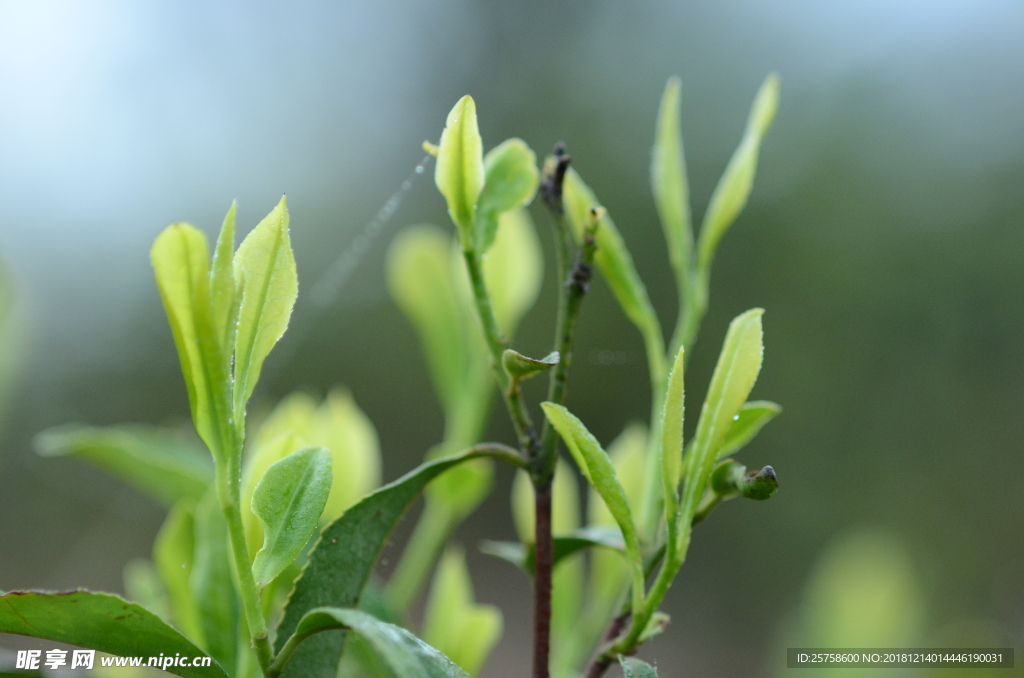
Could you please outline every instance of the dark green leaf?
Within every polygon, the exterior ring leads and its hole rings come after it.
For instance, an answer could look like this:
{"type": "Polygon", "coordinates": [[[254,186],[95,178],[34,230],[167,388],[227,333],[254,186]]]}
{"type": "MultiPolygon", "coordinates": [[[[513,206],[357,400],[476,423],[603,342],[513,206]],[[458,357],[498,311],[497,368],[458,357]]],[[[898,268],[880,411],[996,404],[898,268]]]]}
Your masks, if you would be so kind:
{"type": "Polygon", "coordinates": [[[298,451],[276,462],[269,467],[253,493],[252,510],[263,523],[264,545],[256,555],[252,566],[255,582],[260,589],[273,581],[299,554],[316,528],[332,486],[331,455],[327,449],[310,447],[298,451]]]}
{"type": "Polygon", "coordinates": [[[153,427],[141,426],[93,427],[78,425],[66,425],[44,431],[33,440],[36,451],[43,456],[69,456],[87,461],[117,476],[168,506],[183,498],[200,499],[213,479],[213,469],[208,456],[170,431],[153,427]]]}
{"type": "MultiPolygon", "coordinates": [[[[382,621],[361,610],[325,607],[312,610],[302,618],[296,629],[296,641],[326,630],[341,629],[351,630],[367,641],[395,674],[396,678],[469,678],[467,674],[439,651],[428,645],[405,629],[382,621]]],[[[286,664],[286,675],[291,663],[286,664]]]]}
{"type": "MultiPolygon", "coordinates": [[[[362,591],[387,540],[401,517],[429,482],[447,470],[466,461],[487,455],[476,450],[426,463],[395,481],[379,489],[351,507],[336,521],[324,529],[319,540],[309,554],[309,561],[298,580],[285,608],[285,613],[277,629],[275,648],[278,652],[294,632],[303,616],[315,608],[327,606],[350,607],[357,605],[362,591]]],[[[300,646],[285,668],[285,678],[334,678],[344,640],[343,632],[326,632],[300,646]]]]}
{"type": "MultiPolygon", "coordinates": [[[[113,594],[78,591],[62,593],[31,591],[20,591],[0,595],[0,632],[29,636],[84,647],[119,656],[151,656],[180,654],[192,658],[205,656],[202,650],[180,633],[138,604],[131,603],[113,594]]],[[[168,667],[169,672],[188,678],[226,678],[227,674],[214,659],[210,667],[168,667]]]]}
{"type": "Polygon", "coordinates": [[[643,661],[632,657],[619,656],[619,660],[623,673],[623,678],[657,678],[657,672],[655,668],[643,661]]]}
{"type": "Polygon", "coordinates": [[[751,401],[743,404],[733,421],[722,445],[717,454],[718,458],[728,456],[736,452],[747,444],[756,436],[760,429],[778,415],[782,408],[778,404],[768,401],[751,401]]]}

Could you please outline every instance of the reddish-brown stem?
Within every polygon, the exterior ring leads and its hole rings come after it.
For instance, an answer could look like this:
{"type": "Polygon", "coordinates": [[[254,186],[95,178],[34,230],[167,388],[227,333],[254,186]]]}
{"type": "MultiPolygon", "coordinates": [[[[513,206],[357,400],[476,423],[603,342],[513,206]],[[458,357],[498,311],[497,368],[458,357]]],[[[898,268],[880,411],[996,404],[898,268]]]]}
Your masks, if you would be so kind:
{"type": "Polygon", "coordinates": [[[552,505],[552,486],[549,482],[545,487],[535,487],[535,540],[534,615],[534,655],[533,678],[548,678],[549,672],[551,603],[553,556],[551,525],[552,505]]]}

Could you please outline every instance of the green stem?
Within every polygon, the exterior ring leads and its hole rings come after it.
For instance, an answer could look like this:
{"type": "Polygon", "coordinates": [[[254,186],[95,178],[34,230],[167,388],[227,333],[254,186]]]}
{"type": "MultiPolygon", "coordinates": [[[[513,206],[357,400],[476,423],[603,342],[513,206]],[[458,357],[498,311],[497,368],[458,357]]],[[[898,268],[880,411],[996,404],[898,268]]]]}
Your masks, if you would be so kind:
{"type": "Polygon", "coordinates": [[[267,677],[273,658],[267,626],[251,567],[240,510],[240,490],[241,440],[233,444],[234,448],[223,463],[218,465],[217,480],[218,496],[227,525],[232,556],[246,623],[252,646],[263,675],[267,677]]]}
{"type": "Polygon", "coordinates": [[[509,390],[510,380],[502,365],[502,355],[508,344],[497,323],[485,280],[480,259],[472,249],[463,249],[463,254],[470,280],[475,304],[490,354],[492,368],[498,383],[515,430],[521,448],[528,458],[535,457],[537,449],[537,437],[528,411],[522,401],[510,399],[509,390]]]}

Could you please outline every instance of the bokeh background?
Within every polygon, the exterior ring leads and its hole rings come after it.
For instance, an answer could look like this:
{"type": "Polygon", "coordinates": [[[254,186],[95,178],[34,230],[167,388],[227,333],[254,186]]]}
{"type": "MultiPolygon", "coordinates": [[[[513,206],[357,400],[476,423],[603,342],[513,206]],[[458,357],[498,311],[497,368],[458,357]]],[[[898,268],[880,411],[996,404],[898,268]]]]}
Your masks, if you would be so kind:
{"type": "MultiPolygon", "coordinates": [[[[81,463],[36,457],[30,441],[39,430],[59,423],[181,422],[188,416],[185,392],[147,259],[151,240],[170,221],[187,220],[212,232],[235,197],[244,232],[287,192],[302,289],[308,292],[423,158],[420,142],[438,137],[448,108],[465,92],[476,97],[486,146],[519,135],[541,153],[561,139],[623,232],[666,326],[674,319],[674,288],[649,189],[648,162],[658,101],[668,75],[683,78],[683,124],[694,211],[699,216],[740,135],[753,93],[769,70],[782,75],[782,107],[763,149],[752,201],[718,251],[709,314],[687,379],[694,413],[730,318],[751,306],[765,306],[766,362],[754,395],[782,402],[785,410],[741,456],[746,463],[776,467],[783,489],[768,503],[731,502],[702,527],[667,604],[674,623],[649,649],[665,676],[784,676],[786,645],[856,638],[864,644],[1018,645],[1024,641],[1024,8],[1013,0],[796,0],[695,2],[599,0],[585,3],[384,0],[374,3],[0,3],[0,255],[17,303],[4,340],[17,351],[0,441],[0,589],[88,587],[120,591],[124,562],[148,552],[163,510],[139,494],[81,463]]],[[[380,431],[388,480],[411,468],[440,437],[442,421],[413,332],[387,297],[382,261],[392,234],[409,223],[449,221],[428,175],[414,182],[393,218],[380,230],[332,306],[321,312],[300,295],[292,334],[272,357],[257,397],[265,408],[293,389],[347,384],[380,431]]],[[[569,404],[605,443],[649,409],[642,344],[600,281],[585,306],[569,404]]],[[[525,675],[530,625],[528,583],[506,564],[470,554],[478,597],[505,609],[506,635],[487,668],[490,677],[525,675]]],[[[513,538],[504,469],[493,495],[458,534],[470,548],[481,538],[513,538]]],[[[528,355],[547,352],[553,308],[550,265],[542,298],[521,329],[518,344],[528,355]]],[[[511,431],[496,409],[490,436],[511,441],[511,431]]],[[[533,215],[548,250],[546,215],[538,204],[533,215]]]]}

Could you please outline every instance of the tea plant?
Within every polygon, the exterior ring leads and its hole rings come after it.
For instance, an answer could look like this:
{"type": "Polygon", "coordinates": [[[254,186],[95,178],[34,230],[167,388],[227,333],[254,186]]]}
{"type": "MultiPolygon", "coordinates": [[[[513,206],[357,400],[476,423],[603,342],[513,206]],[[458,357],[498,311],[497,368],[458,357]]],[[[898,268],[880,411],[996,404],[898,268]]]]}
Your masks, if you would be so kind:
{"type": "Polygon", "coordinates": [[[396,676],[400,678],[477,675],[501,633],[501,613],[475,602],[463,551],[448,543],[454,530],[491,490],[494,460],[520,470],[512,496],[521,542],[486,542],[481,548],[521,567],[534,584],[534,677],[600,676],[617,661],[626,676],[653,676],[655,669],[632,656],[670,621],[659,608],[685,559],[695,526],[721,502],[739,496],[767,500],[778,486],[771,466],[753,473],[731,458],[780,410],[773,402],[747,401],[762,362],[761,309],[741,313],[729,326],[695,431],[684,445],[684,371],[708,304],[712,260],[719,242],[748,200],[761,141],[776,111],[778,83],[771,75],[757,94],[744,137],[713,194],[696,239],[692,229],[679,117],[679,81],[670,79],[662,101],[651,167],[652,186],[678,288],[679,316],[668,344],[625,242],[560,145],[538,171],[535,153],[520,139],[510,139],[484,154],[473,100],[467,95],[452,108],[438,145],[426,147],[437,158],[435,179],[456,229],[456,239],[432,226],[415,226],[398,235],[388,256],[388,282],[394,299],[418,332],[445,420],[445,436],[419,467],[381,488],[378,441],[372,425],[345,390],[334,390],[321,402],[301,393],[286,397],[258,427],[248,422],[248,405],[266,358],[287,327],[299,288],[284,198],[234,251],[235,207],[227,213],[211,257],[204,233],[187,224],[172,224],[154,242],[152,263],[181,364],[199,445],[173,431],[148,427],[65,427],[44,432],[37,440],[41,454],[76,456],[106,468],[170,507],[149,560],[132,561],[125,571],[126,590],[135,603],[108,593],[17,591],[0,595],[0,631],[64,642],[119,656],[161,656],[161,668],[182,676],[396,676]],[[630,425],[607,451],[565,405],[578,317],[596,268],[645,342],[652,393],[650,425],[630,425]],[[542,268],[540,248],[526,207],[539,191],[551,216],[559,297],[552,352],[539,359],[512,349],[513,331],[538,294],[542,268]],[[397,522],[421,494],[425,507],[389,581],[381,583],[373,570],[397,522]],[[495,386],[516,429],[516,446],[481,442],[495,386]],[[587,525],[582,527],[572,468],[557,455],[560,440],[591,489],[587,525]],[[548,394],[537,410],[527,406],[521,382],[547,372],[548,394]],[[409,612],[432,575],[420,639],[410,631],[409,612]]]}

